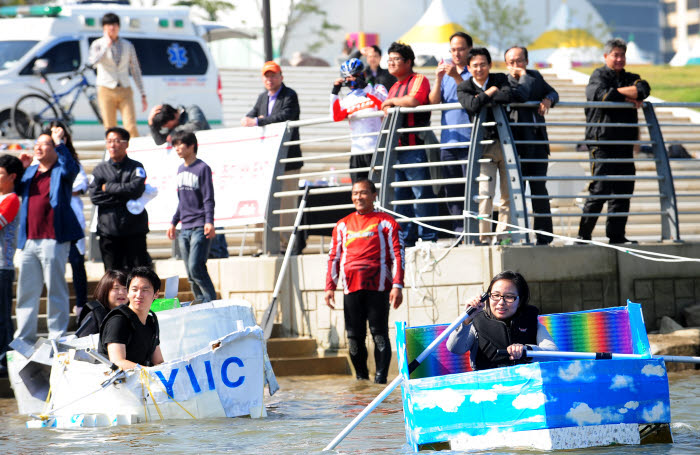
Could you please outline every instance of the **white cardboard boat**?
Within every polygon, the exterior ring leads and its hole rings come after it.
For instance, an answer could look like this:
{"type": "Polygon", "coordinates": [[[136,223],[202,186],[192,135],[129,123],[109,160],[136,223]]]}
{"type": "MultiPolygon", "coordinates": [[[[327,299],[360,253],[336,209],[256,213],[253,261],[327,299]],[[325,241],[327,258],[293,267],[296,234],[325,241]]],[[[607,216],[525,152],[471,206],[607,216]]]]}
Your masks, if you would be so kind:
{"type": "Polygon", "coordinates": [[[28,427],[53,427],[70,428],[129,424],[158,420],[248,416],[255,418],[265,417],[264,386],[268,384],[270,396],[275,393],[278,386],[267,355],[263,332],[256,324],[251,304],[241,300],[227,300],[159,312],[161,348],[166,363],[153,367],[113,373],[106,364],[92,362],[81,348],[97,348],[97,336],[63,340],[52,347],[46,344],[28,359],[14,350],[8,356],[8,369],[20,413],[31,415],[36,418],[28,423],[28,427]],[[60,352],[50,358],[50,366],[46,365],[46,352],[60,352]],[[46,375],[50,368],[50,377],[46,385],[46,375]],[[51,396],[47,399],[48,385],[51,396]]]}

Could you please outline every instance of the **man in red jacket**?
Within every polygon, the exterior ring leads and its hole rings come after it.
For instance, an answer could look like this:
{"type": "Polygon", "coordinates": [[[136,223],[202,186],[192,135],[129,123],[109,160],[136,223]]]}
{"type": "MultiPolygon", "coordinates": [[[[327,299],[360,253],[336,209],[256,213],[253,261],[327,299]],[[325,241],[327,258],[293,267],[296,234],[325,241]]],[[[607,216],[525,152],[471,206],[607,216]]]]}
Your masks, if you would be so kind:
{"type": "Polygon", "coordinates": [[[334,292],[341,276],[344,283],[344,295],[343,306],[350,356],[358,379],[369,379],[367,364],[367,349],[365,344],[367,321],[375,344],[376,383],[386,383],[392,354],[388,331],[388,321],[390,306],[397,308],[401,305],[404,271],[404,247],[399,235],[401,228],[392,217],[382,212],[375,211],[373,206],[377,193],[374,183],[366,179],[361,179],[354,183],[352,190],[352,201],[357,211],[341,219],[333,230],[332,245],[329,254],[325,301],[330,308],[335,309],[334,292]]]}

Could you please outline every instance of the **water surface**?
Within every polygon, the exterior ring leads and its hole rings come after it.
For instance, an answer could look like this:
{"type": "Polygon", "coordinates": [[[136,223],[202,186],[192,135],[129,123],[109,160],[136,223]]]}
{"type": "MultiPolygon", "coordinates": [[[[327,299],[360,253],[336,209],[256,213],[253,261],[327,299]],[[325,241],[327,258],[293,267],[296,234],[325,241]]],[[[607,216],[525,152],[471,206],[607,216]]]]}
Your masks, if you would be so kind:
{"type": "MultiPolygon", "coordinates": [[[[17,454],[69,453],[138,454],[152,453],[167,454],[238,453],[253,454],[296,454],[319,453],[384,387],[356,380],[348,376],[278,377],[281,389],[275,396],[267,398],[268,419],[243,418],[147,423],[129,426],[74,430],[26,429],[24,425],[27,418],[18,414],[15,401],[11,399],[0,399],[0,453],[17,454]]],[[[670,373],[672,418],[675,444],[609,447],[565,452],[572,455],[579,454],[596,455],[613,453],[623,455],[700,453],[700,372],[670,373]]],[[[400,392],[396,390],[343,441],[334,453],[374,454],[379,453],[413,453],[405,443],[403,414],[400,392]]],[[[528,451],[503,451],[488,453],[513,454],[547,453],[528,451]]]]}

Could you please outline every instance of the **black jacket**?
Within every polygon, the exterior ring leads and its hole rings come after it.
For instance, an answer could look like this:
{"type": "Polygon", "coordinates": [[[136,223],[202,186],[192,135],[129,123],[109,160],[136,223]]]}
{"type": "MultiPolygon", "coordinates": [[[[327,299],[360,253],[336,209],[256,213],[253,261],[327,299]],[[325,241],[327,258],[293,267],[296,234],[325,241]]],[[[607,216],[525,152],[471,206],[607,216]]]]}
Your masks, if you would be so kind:
{"type": "MultiPolygon", "coordinates": [[[[458,85],[457,90],[458,99],[460,103],[472,119],[481,111],[484,106],[494,104],[507,104],[513,102],[522,102],[524,99],[522,92],[519,88],[513,89],[509,83],[507,75],[500,73],[490,73],[485,89],[495,86],[499,90],[491,97],[484,94],[484,90],[476,85],[472,78],[467,79],[458,85]]],[[[484,139],[498,139],[496,127],[485,127],[484,134],[484,139]]],[[[482,122],[492,122],[494,119],[490,109],[482,122]]]]}
{"type": "MultiPolygon", "coordinates": [[[[508,80],[513,90],[518,90],[523,96],[525,101],[536,101],[540,102],[546,98],[550,99],[552,103],[552,108],[559,100],[559,96],[555,89],[549,85],[538,71],[527,69],[525,75],[517,79],[509,75],[508,80]]],[[[545,126],[539,127],[523,127],[513,126],[512,132],[516,140],[549,140],[545,126]]],[[[537,108],[515,108],[511,113],[511,120],[515,122],[530,123],[545,123],[545,117],[540,115],[537,108]]],[[[521,157],[527,157],[527,151],[542,148],[549,156],[549,145],[520,144],[516,146],[521,157]]]]}
{"type": "Polygon", "coordinates": [[[380,84],[384,86],[388,91],[398,79],[389,73],[388,70],[380,67],[378,67],[376,76],[373,75],[371,69],[367,68],[364,73],[366,81],[372,85],[380,84]]]}
{"type": "MultiPolygon", "coordinates": [[[[300,110],[297,94],[294,90],[282,84],[280,91],[271,112],[268,117],[268,106],[269,96],[267,90],[260,94],[253,108],[248,112],[247,117],[258,119],[258,126],[264,126],[268,124],[290,121],[295,120],[299,120],[300,110]]],[[[301,149],[299,145],[293,145],[288,148],[287,158],[296,158],[301,157],[301,149]]],[[[285,170],[292,170],[302,168],[303,162],[293,162],[285,164],[285,170]]],[[[299,141],[299,135],[298,128],[293,128],[291,132],[291,141],[299,141]]]]}
{"type": "Polygon", "coordinates": [[[516,361],[509,360],[508,356],[498,355],[497,350],[506,348],[512,344],[537,345],[538,316],[539,312],[537,308],[529,305],[523,305],[516,313],[510,321],[504,322],[491,317],[484,312],[479,313],[473,320],[474,327],[478,334],[478,349],[475,361],[476,369],[480,370],[512,365],[519,363],[527,363],[523,358],[516,361]]]}
{"type": "MultiPolygon", "coordinates": [[[[618,92],[617,88],[635,85],[638,91],[638,100],[643,100],[650,96],[650,85],[637,74],[627,72],[623,70],[617,73],[606,65],[595,70],[590,77],[588,86],[586,88],[586,97],[588,101],[596,101],[625,102],[625,96],[618,92]]],[[[633,108],[585,108],[587,123],[637,123],[638,119],[637,109],[633,108]]],[[[636,140],[638,136],[638,129],[631,127],[621,127],[599,126],[594,125],[586,127],[586,140],[636,140]]],[[[625,145],[619,146],[609,145],[605,148],[613,149],[620,147],[630,149],[632,145],[625,145]]]]}
{"type": "Polygon", "coordinates": [[[131,214],[126,207],[127,201],[140,197],[145,189],[146,174],[142,164],[127,157],[119,163],[114,162],[110,159],[99,164],[93,171],[93,178],[89,187],[91,202],[98,207],[98,219],[97,230],[98,234],[115,237],[149,233],[147,211],[145,210],[138,215],[131,214]],[[107,185],[103,192],[102,188],[103,184],[107,185]]]}
{"type": "Polygon", "coordinates": [[[81,311],[78,323],[79,327],[75,333],[76,337],[81,337],[99,333],[101,324],[108,312],[108,311],[100,302],[95,300],[86,303],[85,308],[81,311]]]}

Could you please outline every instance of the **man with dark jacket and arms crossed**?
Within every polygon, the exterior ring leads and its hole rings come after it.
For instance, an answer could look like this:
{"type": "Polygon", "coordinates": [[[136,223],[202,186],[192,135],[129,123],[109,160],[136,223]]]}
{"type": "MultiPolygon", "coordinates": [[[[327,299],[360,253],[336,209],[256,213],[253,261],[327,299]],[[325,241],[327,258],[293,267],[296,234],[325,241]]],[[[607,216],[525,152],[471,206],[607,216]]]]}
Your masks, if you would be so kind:
{"type": "MultiPolygon", "coordinates": [[[[635,107],[625,108],[586,108],[586,123],[623,123],[634,124],[638,123],[638,109],[650,94],[650,85],[637,74],[626,72],[624,68],[626,63],[626,42],[618,37],[607,42],[604,49],[605,66],[597,69],[591,75],[586,91],[587,100],[597,102],[632,102],[635,107]]],[[[593,197],[587,200],[583,209],[583,214],[600,214],[604,202],[608,202],[608,216],[606,222],[606,234],[611,244],[619,244],[631,242],[625,236],[627,216],[609,216],[617,212],[629,212],[630,198],[634,190],[634,180],[611,180],[609,181],[592,181],[589,186],[591,196],[611,196],[607,199],[593,197]]],[[[637,127],[625,126],[621,127],[590,125],[586,127],[586,141],[636,141],[640,135],[637,127]]],[[[590,144],[591,154],[593,159],[624,159],[628,160],[633,158],[633,144],[590,144]]],[[[592,176],[618,175],[635,175],[635,162],[605,162],[593,164],[592,176]]],[[[597,216],[582,216],[577,238],[590,241],[592,233],[597,221],[597,216]]]]}
{"type": "Polygon", "coordinates": [[[146,244],[146,235],[148,231],[148,216],[146,210],[136,215],[129,212],[126,206],[127,201],[140,197],[145,189],[146,173],[142,164],[129,158],[126,153],[130,136],[126,130],[115,126],[106,131],[106,147],[110,158],[97,166],[93,172],[93,178],[89,188],[92,203],[98,207],[98,219],[97,232],[100,236],[99,245],[105,270],[122,270],[127,271],[137,266],[151,266],[151,261],[146,244]]]}

